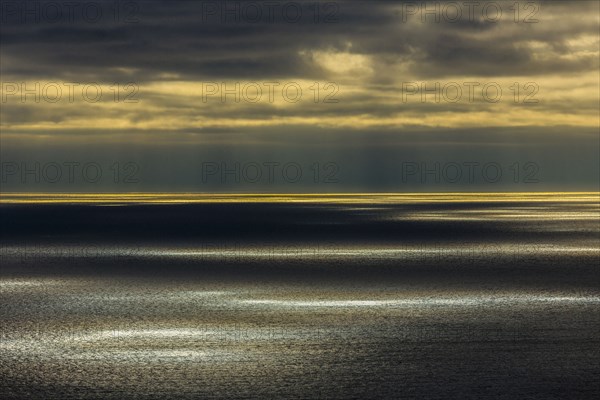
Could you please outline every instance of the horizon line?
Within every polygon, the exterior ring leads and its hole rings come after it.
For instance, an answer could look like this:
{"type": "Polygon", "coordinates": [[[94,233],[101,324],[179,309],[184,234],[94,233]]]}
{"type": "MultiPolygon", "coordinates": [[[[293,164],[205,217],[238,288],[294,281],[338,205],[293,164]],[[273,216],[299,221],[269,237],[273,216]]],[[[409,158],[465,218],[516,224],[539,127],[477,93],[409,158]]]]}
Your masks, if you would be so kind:
{"type": "Polygon", "coordinates": [[[594,196],[600,203],[600,191],[586,192],[409,192],[354,192],[332,193],[209,193],[187,192],[139,192],[117,193],[43,193],[21,192],[0,193],[0,204],[113,204],[117,203],[126,204],[179,204],[210,203],[265,203],[301,203],[322,202],[353,203],[363,201],[367,199],[380,203],[390,203],[408,200],[421,202],[434,201],[453,201],[457,202],[474,201],[484,201],[488,202],[512,200],[544,200],[552,198],[553,201],[564,201],[579,200],[594,196]]]}

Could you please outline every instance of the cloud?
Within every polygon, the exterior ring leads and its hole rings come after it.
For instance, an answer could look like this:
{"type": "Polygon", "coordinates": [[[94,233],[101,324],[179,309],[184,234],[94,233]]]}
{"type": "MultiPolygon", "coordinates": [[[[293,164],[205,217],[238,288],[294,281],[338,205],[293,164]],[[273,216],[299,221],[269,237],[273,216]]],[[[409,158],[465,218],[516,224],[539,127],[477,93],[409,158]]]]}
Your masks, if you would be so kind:
{"type": "MultiPolygon", "coordinates": [[[[382,159],[393,156],[381,148],[413,144],[417,134],[439,130],[440,135],[424,134],[418,143],[430,143],[441,157],[443,144],[449,149],[465,139],[461,132],[474,130],[494,139],[478,146],[485,153],[518,146],[532,138],[545,142],[539,131],[546,129],[561,142],[590,144],[588,133],[598,128],[600,49],[600,7],[597,2],[519,2],[516,15],[513,1],[494,2],[502,8],[502,17],[477,9],[471,18],[463,7],[461,18],[450,21],[444,10],[457,2],[429,2],[343,1],[315,4],[301,3],[301,15],[293,2],[232,2],[223,10],[222,2],[176,1],[121,2],[117,13],[112,2],[102,3],[102,16],[93,21],[79,10],[54,22],[40,11],[54,2],[38,1],[38,15],[20,14],[20,2],[3,1],[0,9],[1,137],[4,155],[21,153],[30,138],[67,147],[84,143],[120,148],[126,143],[143,147],[154,142],[176,146],[199,146],[211,143],[255,153],[276,152],[310,141],[323,144],[321,138],[343,146],[352,143],[379,150],[382,159]],[[21,83],[27,88],[56,84],[62,87],[71,83],[101,87],[103,95],[98,101],[87,101],[79,94],[76,101],[21,98],[21,83]],[[284,87],[291,96],[299,87],[303,95],[295,102],[281,94],[284,87]],[[136,85],[135,102],[128,102],[128,83],[136,85]],[[500,88],[502,92],[498,100],[489,98],[500,88]],[[434,7],[439,7],[438,15],[426,15],[434,7]],[[255,102],[257,85],[263,93],[255,102]]],[[[587,152],[587,164],[597,160],[587,152]]]]}

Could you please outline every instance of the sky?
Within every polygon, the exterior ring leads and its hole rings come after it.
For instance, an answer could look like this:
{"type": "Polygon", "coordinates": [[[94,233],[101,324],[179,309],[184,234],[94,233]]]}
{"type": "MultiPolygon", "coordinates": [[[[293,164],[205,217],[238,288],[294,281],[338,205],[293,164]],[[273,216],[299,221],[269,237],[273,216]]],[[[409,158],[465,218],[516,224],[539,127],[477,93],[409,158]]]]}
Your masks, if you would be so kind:
{"type": "Polygon", "coordinates": [[[257,193],[398,192],[598,191],[600,176],[600,6],[598,1],[338,1],[334,2],[242,1],[0,1],[0,127],[1,191],[8,192],[252,192],[257,193]]]}

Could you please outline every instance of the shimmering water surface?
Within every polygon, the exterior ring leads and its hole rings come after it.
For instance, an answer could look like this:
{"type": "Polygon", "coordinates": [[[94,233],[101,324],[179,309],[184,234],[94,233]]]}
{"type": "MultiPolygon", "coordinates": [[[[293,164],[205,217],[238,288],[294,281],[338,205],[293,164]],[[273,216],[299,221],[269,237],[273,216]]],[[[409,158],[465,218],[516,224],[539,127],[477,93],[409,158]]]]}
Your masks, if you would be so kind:
{"type": "Polygon", "coordinates": [[[531,398],[540,399],[595,398],[600,394],[600,213],[598,193],[580,194],[464,195],[262,196],[133,195],[127,196],[49,196],[3,195],[0,204],[0,319],[0,398],[375,398],[531,398]]]}

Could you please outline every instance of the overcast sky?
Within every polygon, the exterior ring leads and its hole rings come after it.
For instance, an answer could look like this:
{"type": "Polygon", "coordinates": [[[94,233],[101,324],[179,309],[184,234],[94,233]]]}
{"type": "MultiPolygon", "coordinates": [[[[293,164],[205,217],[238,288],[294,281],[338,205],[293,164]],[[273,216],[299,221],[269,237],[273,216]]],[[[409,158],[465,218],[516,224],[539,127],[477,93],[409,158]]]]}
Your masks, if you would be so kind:
{"type": "Polygon", "coordinates": [[[51,2],[0,1],[0,14],[2,191],[221,191],[225,192],[476,191],[598,190],[599,170],[600,13],[598,1],[536,1],[456,2],[349,1],[325,2],[284,2],[122,1],[117,7],[113,1],[51,2]],[[103,173],[100,179],[88,169],[84,178],[80,169],[89,164],[103,173]]]}

